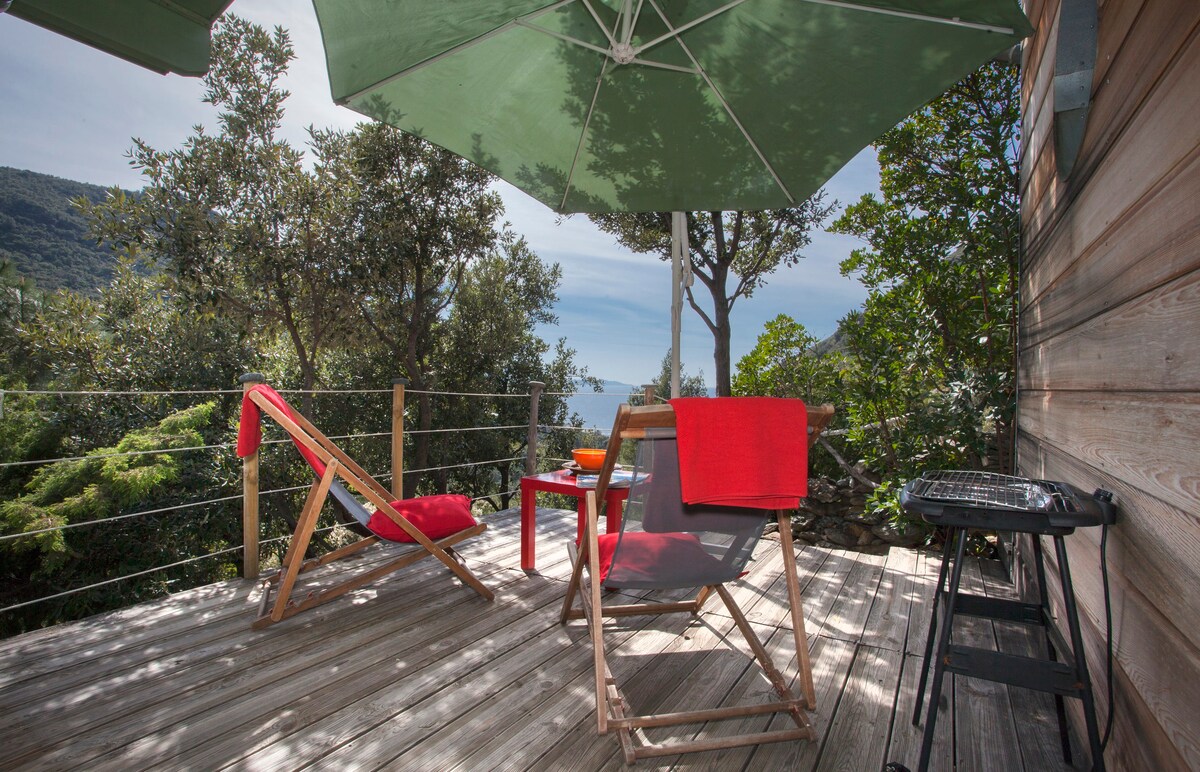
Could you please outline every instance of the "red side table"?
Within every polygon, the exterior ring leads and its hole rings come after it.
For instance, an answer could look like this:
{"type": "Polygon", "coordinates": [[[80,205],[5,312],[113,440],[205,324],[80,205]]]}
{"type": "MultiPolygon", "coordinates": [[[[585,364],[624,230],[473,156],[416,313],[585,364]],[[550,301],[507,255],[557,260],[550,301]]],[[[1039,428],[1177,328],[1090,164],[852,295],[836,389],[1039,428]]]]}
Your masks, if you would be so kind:
{"type": "MultiPolygon", "coordinates": [[[[586,492],[595,488],[582,488],[577,485],[577,478],[565,469],[552,472],[522,477],[520,482],[521,496],[521,565],[523,570],[535,570],[536,492],[557,493],[577,498],[578,523],[577,542],[583,539],[586,513],[586,492]]],[[[628,498],[629,487],[610,487],[606,492],[606,532],[613,533],[619,528],[622,502],[628,498]]]]}

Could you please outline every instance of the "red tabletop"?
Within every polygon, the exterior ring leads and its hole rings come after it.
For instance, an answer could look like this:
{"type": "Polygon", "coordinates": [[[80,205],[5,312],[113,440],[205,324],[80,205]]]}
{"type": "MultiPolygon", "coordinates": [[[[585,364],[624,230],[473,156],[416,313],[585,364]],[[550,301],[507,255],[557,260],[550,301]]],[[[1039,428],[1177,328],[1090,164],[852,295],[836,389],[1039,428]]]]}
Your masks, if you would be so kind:
{"type": "MultiPolygon", "coordinates": [[[[578,517],[577,541],[583,538],[586,513],[586,492],[595,488],[582,488],[577,485],[577,478],[565,469],[552,472],[522,477],[520,482],[521,494],[521,564],[523,570],[533,570],[535,566],[536,492],[556,493],[576,497],[578,517]]],[[[628,487],[611,487],[606,492],[606,532],[613,533],[619,528],[622,503],[628,496],[628,487]]]]}

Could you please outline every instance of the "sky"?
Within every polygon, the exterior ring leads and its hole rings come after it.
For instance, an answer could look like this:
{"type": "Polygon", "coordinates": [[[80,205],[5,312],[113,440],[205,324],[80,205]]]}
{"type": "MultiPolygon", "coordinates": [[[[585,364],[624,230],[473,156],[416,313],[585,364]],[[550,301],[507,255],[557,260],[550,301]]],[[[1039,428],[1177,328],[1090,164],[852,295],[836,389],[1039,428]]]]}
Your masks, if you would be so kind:
{"type": "MultiPolygon", "coordinates": [[[[4,14],[0,16],[0,150],[0,164],[100,185],[137,189],[145,184],[126,156],[135,136],[158,149],[176,148],[200,125],[216,128],[215,110],[201,102],[202,84],[198,79],[159,75],[4,14]]],[[[539,334],[550,342],[564,337],[590,375],[631,384],[653,382],[670,347],[670,266],[655,256],[629,252],[579,214],[562,220],[545,206],[508,184],[498,182],[508,221],[544,261],[560,263],[563,273],[555,309],[559,324],[539,328],[539,334]]],[[[731,314],[733,366],[752,349],[766,322],[783,312],[794,318],[820,339],[833,333],[840,318],[861,304],[867,293],[856,280],[840,276],[838,265],[860,243],[851,237],[816,231],[802,261],[792,268],[781,268],[752,297],[739,299],[731,314]]],[[[296,55],[283,86],[289,90],[282,136],[298,149],[307,145],[306,127],[351,129],[364,118],[332,103],[319,32],[311,4],[297,0],[236,0],[230,10],[265,27],[283,26],[290,31],[296,55]]],[[[879,188],[875,154],[867,148],[825,185],[829,197],[845,205],[879,188]]],[[[712,337],[702,320],[685,305],[681,349],[684,373],[703,375],[708,386],[713,386],[712,337]]]]}

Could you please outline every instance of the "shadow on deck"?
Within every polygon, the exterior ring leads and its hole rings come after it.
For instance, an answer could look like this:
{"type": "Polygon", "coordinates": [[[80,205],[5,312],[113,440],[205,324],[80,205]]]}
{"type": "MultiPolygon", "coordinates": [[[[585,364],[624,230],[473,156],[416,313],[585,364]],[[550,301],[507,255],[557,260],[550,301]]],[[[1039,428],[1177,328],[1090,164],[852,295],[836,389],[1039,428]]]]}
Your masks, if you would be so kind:
{"type": "MultiPolygon", "coordinates": [[[[495,604],[484,603],[431,559],[342,598],[259,632],[250,629],[260,591],[255,583],[237,580],[187,591],[165,599],[0,642],[0,769],[284,768],[527,769],[623,769],[615,739],[596,735],[590,647],[582,622],[560,627],[557,619],[568,569],[564,544],[574,536],[575,513],[541,509],[538,574],[519,571],[517,512],[493,515],[487,532],[460,550],[483,581],[497,592],[495,604]]],[[[642,768],[879,770],[890,759],[915,767],[921,732],[910,721],[938,557],[906,549],[875,555],[807,547],[797,553],[819,705],[813,717],[820,740],[643,761],[642,768]]],[[[611,640],[620,642],[610,660],[636,708],[672,709],[678,687],[704,683],[710,706],[737,699],[754,700],[768,688],[724,637],[733,624],[718,603],[699,620],[671,617],[623,620],[611,640]]],[[[1060,758],[1053,704],[1048,696],[979,681],[947,678],[933,770],[1067,770],[1060,758]]],[[[778,550],[759,549],[760,557],[735,594],[770,649],[791,650],[778,550]]],[[[979,620],[957,634],[1017,651],[1032,642],[1022,630],[979,620]]],[[[974,592],[1011,593],[994,565],[981,561],[966,573],[974,592]]]]}

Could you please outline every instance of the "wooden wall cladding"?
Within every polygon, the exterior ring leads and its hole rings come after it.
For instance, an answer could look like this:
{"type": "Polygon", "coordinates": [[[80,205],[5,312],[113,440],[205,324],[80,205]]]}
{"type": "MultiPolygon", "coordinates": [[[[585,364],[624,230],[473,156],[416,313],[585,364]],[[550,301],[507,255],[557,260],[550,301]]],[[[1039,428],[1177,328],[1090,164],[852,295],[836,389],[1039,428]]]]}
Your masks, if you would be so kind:
{"type": "MultiPolygon", "coordinates": [[[[1037,32],[1026,44],[1023,68],[1022,253],[1017,466],[1023,475],[1069,481],[1085,489],[1104,487],[1117,495],[1120,519],[1107,540],[1116,650],[1116,727],[1106,757],[1110,769],[1200,769],[1200,3],[1195,0],[1104,0],[1099,5],[1098,50],[1092,108],[1079,158],[1069,178],[1059,178],[1054,163],[1052,84],[1059,0],[1026,0],[1025,8],[1037,32]]],[[[1068,549],[1102,721],[1107,697],[1104,681],[1104,609],[1097,529],[1084,529],[1068,538],[1068,549]]],[[[1080,711],[1072,709],[1077,726],[1082,727],[1080,711]]]]}

